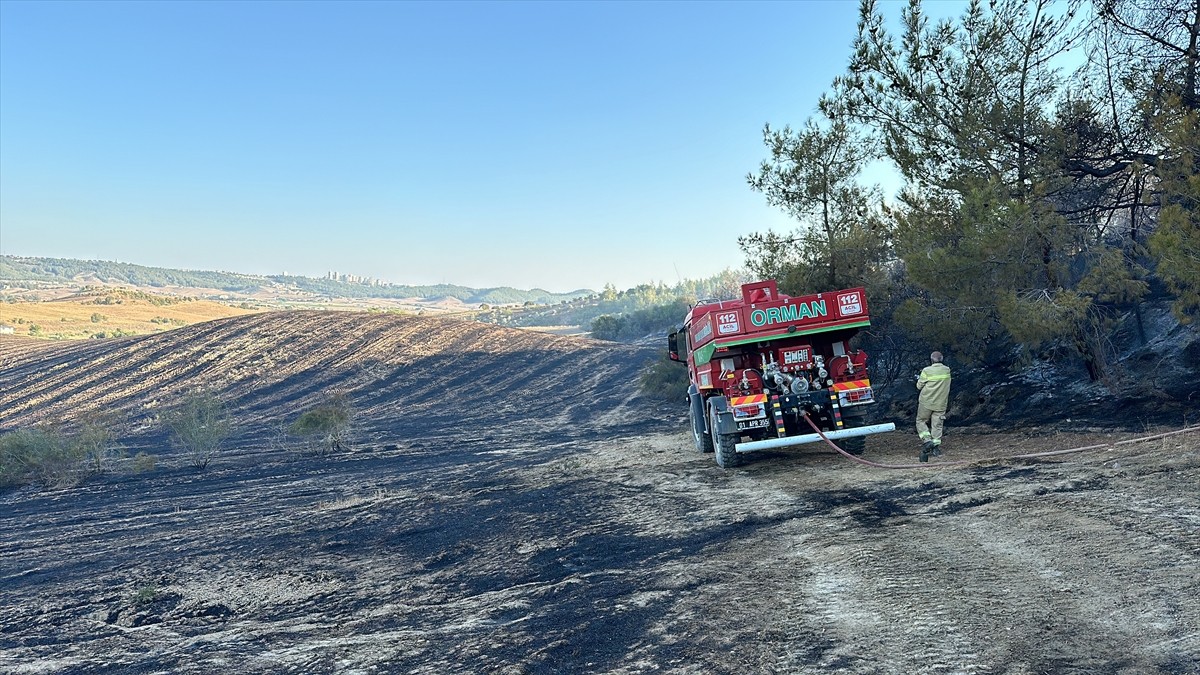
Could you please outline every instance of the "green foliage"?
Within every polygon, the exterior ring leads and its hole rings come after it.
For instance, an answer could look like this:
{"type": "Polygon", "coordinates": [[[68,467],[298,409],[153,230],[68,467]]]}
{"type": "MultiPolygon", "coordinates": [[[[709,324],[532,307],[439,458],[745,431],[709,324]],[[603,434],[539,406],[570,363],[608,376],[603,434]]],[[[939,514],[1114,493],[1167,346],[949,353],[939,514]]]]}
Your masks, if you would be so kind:
{"type": "Polygon", "coordinates": [[[908,298],[899,303],[893,315],[894,322],[902,328],[910,339],[928,347],[923,350],[926,354],[934,349],[955,353],[960,358],[965,361],[981,359],[984,355],[988,341],[995,329],[994,313],[989,309],[955,306],[943,300],[934,300],[926,294],[918,298],[908,298]]]}
{"type": "MultiPolygon", "coordinates": [[[[220,272],[190,271],[168,269],[105,261],[89,261],[66,259],[9,256],[0,256],[0,280],[61,282],[83,276],[94,277],[104,282],[155,287],[174,286],[212,288],[240,292],[255,292],[264,282],[263,278],[220,272]]],[[[113,297],[97,304],[120,304],[120,298],[113,297]]]]}
{"type": "MultiPolygon", "coordinates": [[[[1200,317],[1200,112],[1193,110],[1180,110],[1175,117],[1160,121],[1165,136],[1177,152],[1164,164],[1158,228],[1149,239],[1149,247],[1157,259],[1157,272],[1178,296],[1173,309],[1181,321],[1190,323],[1200,317]]],[[[1181,107],[1176,100],[1176,109],[1181,107]]]]}
{"type": "Polygon", "coordinates": [[[1176,295],[1174,310],[1181,322],[1189,323],[1200,318],[1200,209],[1187,209],[1178,204],[1172,204],[1163,209],[1158,229],[1150,239],[1151,250],[1158,256],[1157,272],[1176,295]]]}
{"type": "MultiPolygon", "coordinates": [[[[476,318],[481,321],[512,326],[546,326],[567,325],[588,326],[598,317],[603,315],[626,316],[643,309],[651,310],[662,305],[680,301],[689,307],[699,298],[732,298],[740,295],[740,284],[752,280],[746,272],[726,270],[712,277],[698,280],[684,280],[672,286],[661,283],[640,285],[620,292],[609,283],[602,293],[561,301],[556,305],[527,308],[493,307],[490,311],[479,314],[476,318]]],[[[634,336],[639,337],[662,327],[658,326],[634,336]]],[[[683,318],[683,312],[669,321],[677,323],[683,318]]],[[[631,326],[629,330],[638,330],[640,326],[631,326]]],[[[628,335],[623,335],[617,339],[624,339],[628,335]]]]}
{"type": "Polygon", "coordinates": [[[902,326],[905,336],[890,335],[892,344],[931,343],[964,359],[983,358],[990,345],[1015,343],[1029,349],[1052,346],[1074,350],[1094,379],[1105,379],[1105,336],[1116,316],[1138,306],[1156,274],[1174,295],[1175,311],[1183,322],[1200,316],[1200,124],[1197,84],[1200,56],[1191,46],[1200,23],[1200,7],[1184,0],[1150,3],[1116,0],[1093,5],[1098,15],[1080,20],[1086,5],[1038,0],[970,1],[959,19],[930,22],[918,0],[901,9],[898,33],[879,10],[893,6],[865,0],[847,70],[818,104],[825,121],[763,134],[770,156],[748,180],[769,202],[797,218],[800,227],[792,234],[756,233],[740,239],[749,268],[793,294],[863,284],[878,324],[902,326]],[[883,156],[907,181],[898,203],[885,206],[855,183],[865,161],[883,156]],[[1090,60],[1069,79],[1056,67],[1069,50],[1089,41],[1108,58],[1090,60]]]}
{"type": "Polygon", "coordinates": [[[346,397],[340,394],[334,394],[315,407],[302,413],[293,423],[289,429],[290,433],[308,439],[320,454],[340,450],[344,447],[353,419],[353,411],[346,397]]]}
{"type": "Polygon", "coordinates": [[[613,341],[634,340],[654,333],[663,332],[681,323],[688,310],[693,304],[689,299],[678,299],[673,301],[617,315],[603,315],[594,319],[591,325],[592,338],[613,341]]]}
{"type": "Polygon", "coordinates": [[[999,320],[1017,342],[1031,348],[1037,348],[1046,342],[1065,335],[1076,335],[1087,318],[1091,303],[1089,298],[1078,293],[1067,291],[1052,292],[1042,290],[1023,293],[1004,293],[998,297],[997,314],[999,320]]]}
{"type": "Polygon", "coordinates": [[[134,335],[134,333],[127,332],[120,329],[115,329],[111,331],[101,331],[94,333],[89,336],[89,339],[97,339],[116,338],[126,336],[134,335]]]}
{"type": "Polygon", "coordinates": [[[133,596],[133,603],[139,605],[144,605],[152,603],[158,597],[160,593],[159,589],[155,586],[151,585],[146,585],[139,588],[133,596]]]}
{"type": "Polygon", "coordinates": [[[106,320],[108,318],[100,313],[96,312],[91,315],[90,319],[92,323],[100,323],[106,320]]]}
{"type": "Polygon", "coordinates": [[[232,424],[224,403],[218,398],[210,393],[202,391],[188,395],[178,406],[164,415],[163,420],[171,435],[172,441],[188,455],[190,463],[197,469],[205,469],[232,432],[232,424]]]}
{"type": "Polygon", "coordinates": [[[62,488],[76,486],[90,475],[107,469],[108,461],[119,454],[113,443],[114,433],[111,418],[90,417],[72,434],[57,426],[29,429],[20,429],[0,436],[0,488],[34,482],[48,488],[62,488]]]}
{"type": "Polygon", "coordinates": [[[115,445],[117,419],[114,413],[100,412],[86,414],[76,433],[71,437],[70,442],[75,446],[93,473],[100,473],[107,470],[111,462],[122,455],[122,450],[115,445]]]}
{"type": "MultiPolygon", "coordinates": [[[[896,246],[910,281],[928,293],[941,312],[949,311],[954,320],[939,328],[941,341],[960,352],[981,354],[980,344],[1002,331],[1030,347],[1061,336],[1074,336],[1092,301],[1080,289],[1064,288],[1071,282],[1069,270],[1077,244],[1075,229],[1040,201],[1029,203],[1006,196],[1002,185],[990,183],[980,185],[954,199],[931,199],[909,192],[904,195],[905,208],[897,213],[896,246]],[[994,329],[981,334],[980,325],[994,329]]],[[[1144,287],[1128,282],[1119,289],[1106,286],[1106,281],[1116,284],[1118,271],[1107,277],[1101,273],[1087,277],[1092,287],[1107,294],[1144,292],[1144,287]]]]}
{"type": "Polygon", "coordinates": [[[42,430],[28,429],[20,429],[0,436],[0,488],[23,484],[32,480],[36,469],[45,460],[59,456],[62,451],[62,445],[59,439],[42,430]]]}
{"type": "MultiPolygon", "coordinates": [[[[28,432],[24,439],[18,438],[25,445],[21,449],[29,476],[36,482],[47,488],[66,488],[79,484],[85,477],[85,453],[82,447],[72,442],[57,431],[36,429],[28,432]]],[[[18,430],[18,434],[25,430],[18,430]]]]}
{"type": "Polygon", "coordinates": [[[680,401],[685,398],[689,384],[689,380],[687,368],[684,364],[672,361],[664,353],[644,369],[639,376],[639,388],[644,395],[650,398],[671,401],[680,401]]]}
{"type": "Polygon", "coordinates": [[[612,341],[616,341],[621,333],[625,322],[621,317],[612,315],[601,315],[592,321],[590,328],[592,337],[602,340],[612,341]]]}
{"type": "Polygon", "coordinates": [[[1148,291],[1148,284],[1143,277],[1148,273],[1142,266],[1130,259],[1120,248],[1101,248],[1097,253],[1087,258],[1089,270],[1079,283],[1077,289],[1083,294],[1100,303],[1129,305],[1138,302],[1148,291]]]}
{"type": "Polygon", "coordinates": [[[801,132],[788,127],[774,132],[768,124],[764,131],[764,141],[772,156],[760,166],[759,173],[746,176],[751,188],[764,194],[769,204],[780,208],[799,220],[800,228],[791,234],[754,233],[737,240],[746,255],[747,267],[760,279],[777,279],[783,291],[799,295],[856,286],[877,286],[885,277],[890,257],[889,234],[883,219],[884,210],[880,189],[860,186],[856,181],[872,157],[870,146],[842,115],[820,123],[810,118],[801,132]]]}

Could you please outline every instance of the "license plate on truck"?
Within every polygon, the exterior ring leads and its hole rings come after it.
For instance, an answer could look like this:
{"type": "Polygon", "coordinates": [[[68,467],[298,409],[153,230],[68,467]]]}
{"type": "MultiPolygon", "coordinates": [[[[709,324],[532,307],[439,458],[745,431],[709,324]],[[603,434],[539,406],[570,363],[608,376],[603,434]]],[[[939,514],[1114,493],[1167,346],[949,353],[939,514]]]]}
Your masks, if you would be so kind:
{"type": "Polygon", "coordinates": [[[769,424],[769,420],[765,418],[753,420],[743,421],[737,421],[737,429],[742,430],[758,428],[766,428],[769,424]]]}

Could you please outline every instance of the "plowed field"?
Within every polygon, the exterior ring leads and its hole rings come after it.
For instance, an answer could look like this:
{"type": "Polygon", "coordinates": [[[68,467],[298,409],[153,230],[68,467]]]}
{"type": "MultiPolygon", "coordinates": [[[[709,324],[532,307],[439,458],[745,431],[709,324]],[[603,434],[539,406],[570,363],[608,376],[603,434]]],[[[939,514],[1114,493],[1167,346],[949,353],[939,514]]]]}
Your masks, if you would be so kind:
{"type": "MultiPolygon", "coordinates": [[[[682,407],[637,397],[635,379],[650,350],[444,319],[332,312],[295,312],[241,316],[135,338],[67,344],[0,338],[0,427],[6,430],[94,409],[118,411],[129,449],[161,453],[160,468],[147,474],[109,473],[62,492],[29,487],[0,494],[0,672],[261,673],[287,672],[546,673],[1200,673],[1200,440],[1195,433],[1055,457],[885,471],[856,464],[818,446],[759,454],[746,467],[726,472],[691,447],[682,407]],[[154,416],[184,393],[204,386],[227,398],[239,424],[236,440],[205,472],[191,469],[166,446],[154,416]],[[351,448],[323,458],[282,445],[275,430],[333,389],[347,394],[358,412],[351,448]]],[[[991,457],[1104,443],[1148,433],[1028,435],[957,427],[949,432],[944,459],[991,457]]],[[[870,437],[866,457],[883,462],[910,462],[917,446],[910,432],[870,437]]]]}

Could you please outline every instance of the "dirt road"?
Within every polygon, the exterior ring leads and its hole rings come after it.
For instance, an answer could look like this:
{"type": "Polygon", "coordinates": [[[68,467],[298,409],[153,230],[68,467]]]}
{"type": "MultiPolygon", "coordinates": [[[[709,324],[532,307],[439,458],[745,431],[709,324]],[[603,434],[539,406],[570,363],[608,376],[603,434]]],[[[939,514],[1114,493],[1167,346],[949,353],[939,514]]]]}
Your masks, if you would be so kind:
{"type": "MultiPolygon", "coordinates": [[[[1200,673],[1200,433],[1053,458],[888,471],[859,466],[817,446],[759,455],[745,468],[723,472],[683,435],[683,411],[627,396],[637,354],[589,342],[504,332],[518,347],[482,350],[460,341],[455,352],[415,358],[400,344],[371,357],[391,395],[355,388],[360,409],[372,410],[349,452],[326,458],[295,454],[252,432],[207,471],[199,473],[164,455],[161,470],[141,475],[110,474],[68,491],[17,490],[0,493],[0,672],[156,672],[865,673],[1200,673]],[[448,421],[417,384],[434,372],[456,374],[438,401],[472,410],[448,421]],[[507,388],[498,368],[531,376],[507,388]],[[573,395],[538,393],[570,384],[573,395]],[[535,354],[514,369],[514,354],[535,354]]],[[[69,396],[19,403],[41,394],[36,377],[61,371],[96,372],[99,352],[4,350],[7,384],[21,377],[26,392],[0,394],[0,403],[25,423],[69,396]]],[[[1081,433],[1027,436],[954,428],[947,440],[947,457],[982,457],[1088,445],[1136,435],[1081,433]]],[[[243,408],[252,420],[269,420],[308,389],[288,383],[308,372],[302,368],[254,377],[269,404],[243,408]]],[[[898,433],[869,439],[867,458],[910,462],[915,440],[898,433]]],[[[340,382],[363,370],[347,355],[326,354],[309,374],[340,382]]],[[[187,377],[145,364],[147,376],[182,387],[187,377]]],[[[106,398],[139,411],[149,390],[106,398]]],[[[220,373],[245,356],[231,351],[210,368],[220,373]]],[[[230,325],[236,335],[259,323],[250,316],[230,325]]],[[[412,323],[413,337],[437,329],[412,323]]]]}

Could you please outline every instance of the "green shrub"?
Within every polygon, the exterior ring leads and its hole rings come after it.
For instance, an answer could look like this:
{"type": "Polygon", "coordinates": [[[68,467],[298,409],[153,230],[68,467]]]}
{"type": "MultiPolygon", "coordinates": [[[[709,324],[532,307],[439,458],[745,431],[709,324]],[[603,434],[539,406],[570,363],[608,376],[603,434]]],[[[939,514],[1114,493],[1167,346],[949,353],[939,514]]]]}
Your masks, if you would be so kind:
{"type": "Polygon", "coordinates": [[[289,429],[292,434],[308,439],[320,454],[343,449],[349,431],[353,414],[348,402],[343,395],[337,394],[330,397],[318,406],[304,412],[293,423],[289,429]]]}
{"type": "Polygon", "coordinates": [[[110,462],[122,455],[122,450],[114,444],[116,420],[112,414],[95,413],[85,416],[78,432],[68,440],[75,446],[82,459],[86,462],[90,471],[94,473],[101,473],[107,470],[110,462]]]}
{"type": "Polygon", "coordinates": [[[114,421],[111,416],[92,415],[85,418],[78,430],[67,434],[58,426],[19,430],[0,436],[0,486],[10,486],[33,482],[49,487],[71,487],[83,481],[88,475],[105,471],[110,460],[120,454],[120,450],[114,443],[114,421]]]}
{"type": "Polygon", "coordinates": [[[139,605],[144,605],[152,603],[158,597],[160,593],[159,589],[153,585],[146,585],[138,588],[133,597],[133,603],[139,605]]]}
{"type": "Polygon", "coordinates": [[[218,397],[206,392],[199,392],[187,396],[180,405],[163,416],[164,423],[170,431],[173,442],[187,453],[191,464],[198,469],[205,469],[232,431],[232,425],[224,404],[218,397]]]}
{"type": "Polygon", "coordinates": [[[83,447],[54,430],[34,429],[20,429],[0,436],[0,484],[7,486],[17,485],[29,482],[36,482],[46,487],[70,487],[78,484],[86,475],[83,447]]]}
{"type": "Polygon", "coordinates": [[[19,485],[27,481],[28,475],[29,459],[42,444],[42,439],[34,432],[30,430],[17,430],[0,436],[0,487],[6,487],[19,485]]]}
{"type": "Polygon", "coordinates": [[[684,364],[672,361],[664,353],[642,371],[639,377],[639,386],[643,394],[650,398],[674,401],[684,400],[689,384],[688,370],[684,364]]]}
{"type": "Polygon", "coordinates": [[[622,317],[606,314],[595,318],[592,322],[590,326],[592,337],[599,340],[616,341],[624,328],[625,321],[622,317]]]}

